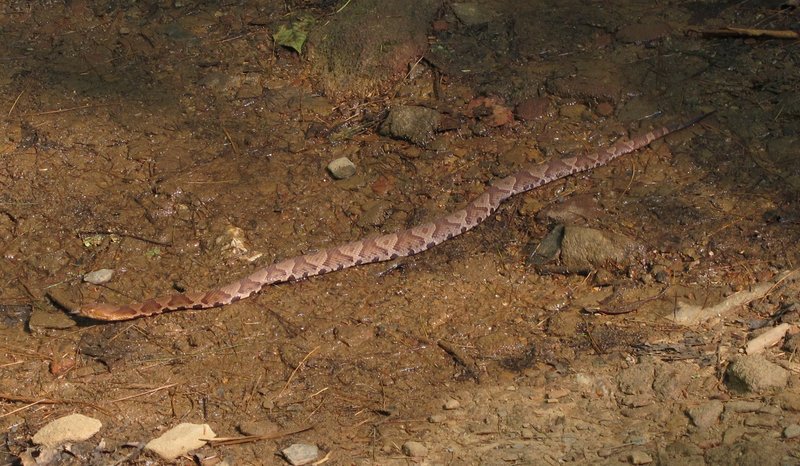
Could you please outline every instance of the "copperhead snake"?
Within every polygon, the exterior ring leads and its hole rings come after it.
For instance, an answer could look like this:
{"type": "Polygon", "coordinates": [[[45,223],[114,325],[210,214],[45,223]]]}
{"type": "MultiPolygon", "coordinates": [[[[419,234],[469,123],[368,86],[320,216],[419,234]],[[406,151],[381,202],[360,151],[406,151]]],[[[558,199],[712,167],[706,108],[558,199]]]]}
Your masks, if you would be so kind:
{"type": "Polygon", "coordinates": [[[551,160],[495,181],[480,195],[462,208],[431,221],[402,231],[357,241],[289,259],[258,269],[242,279],[206,292],[183,293],[149,299],[140,303],[124,305],[93,303],[83,305],[74,313],[88,318],[107,321],[119,321],[154,315],[169,311],[192,309],[198,310],[223,306],[252,296],[270,284],[301,279],[364,264],[384,261],[420,253],[473,228],[497,210],[500,204],[508,198],[570,175],[604,165],[621,156],[644,147],[670,133],[684,129],[706,118],[707,114],[680,124],[662,127],[629,140],[619,141],[609,147],[590,154],[551,160]]]}

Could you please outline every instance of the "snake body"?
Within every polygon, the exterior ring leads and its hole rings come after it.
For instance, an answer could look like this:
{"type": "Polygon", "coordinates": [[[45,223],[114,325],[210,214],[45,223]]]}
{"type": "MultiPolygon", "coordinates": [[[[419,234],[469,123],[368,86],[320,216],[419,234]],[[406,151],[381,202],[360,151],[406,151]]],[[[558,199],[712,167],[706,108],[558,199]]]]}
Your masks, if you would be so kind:
{"type": "Polygon", "coordinates": [[[707,116],[707,114],[683,123],[659,128],[629,140],[623,140],[594,153],[552,160],[520,171],[492,183],[487,190],[462,208],[431,221],[402,231],[357,241],[281,261],[257,270],[242,279],[206,292],[184,293],[154,298],[135,304],[121,305],[93,303],[83,305],[74,313],[95,320],[118,321],[154,315],[169,311],[192,309],[198,310],[223,306],[252,296],[271,284],[302,279],[359,265],[389,260],[420,253],[473,228],[493,213],[504,200],[564,177],[604,165],[621,156],[644,147],[670,133],[689,127],[707,116]]]}

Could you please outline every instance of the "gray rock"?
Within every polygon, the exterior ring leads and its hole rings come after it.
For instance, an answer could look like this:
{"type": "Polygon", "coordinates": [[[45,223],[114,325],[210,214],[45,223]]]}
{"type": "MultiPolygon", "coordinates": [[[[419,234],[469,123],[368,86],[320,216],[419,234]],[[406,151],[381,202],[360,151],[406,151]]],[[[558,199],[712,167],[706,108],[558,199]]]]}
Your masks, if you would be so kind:
{"type": "Polygon", "coordinates": [[[34,435],[32,439],[33,443],[49,447],[55,447],[68,442],[87,440],[100,430],[102,424],[99,420],[79,414],[73,414],[55,420],[47,424],[34,435]]]}
{"type": "Polygon", "coordinates": [[[800,424],[791,424],[785,428],[783,432],[783,436],[788,439],[792,439],[800,436],[800,424]]]}
{"type": "Polygon", "coordinates": [[[393,107],[390,111],[386,119],[381,125],[379,129],[380,134],[391,137],[400,139],[404,139],[418,145],[422,145],[427,142],[438,127],[441,120],[441,115],[435,110],[423,107],[398,105],[393,107]]]}
{"type": "Polygon", "coordinates": [[[356,166],[346,157],[341,157],[332,161],[328,164],[327,169],[335,179],[346,179],[355,174],[356,170],[356,166]]]}
{"type": "Polygon", "coordinates": [[[722,402],[718,400],[712,400],[703,404],[687,409],[687,414],[695,425],[701,429],[716,425],[722,412],[723,412],[724,406],[722,402]]]}
{"type": "Polygon", "coordinates": [[[427,456],[428,452],[427,446],[426,448],[424,444],[414,441],[406,441],[402,446],[402,451],[406,456],[413,457],[423,457],[427,456]]]}
{"type": "Polygon", "coordinates": [[[313,462],[319,456],[319,450],[317,446],[305,444],[292,444],[292,445],[282,450],[282,454],[291,465],[304,465],[313,462]]]}
{"type": "Polygon", "coordinates": [[[166,460],[171,461],[182,455],[206,445],[205,439],[209,439],[217,437],[208,424],[201,424],[181,423],[166,432],[159,437],[148,442],[145,446],[145,450],[151,451],[166,460]]]}
{"type": "Polygon", "coordinates": [[[728,367],[726,373],[726,380],[728,387],[735,391],[763,393],[780,389],[787,385],[789,377],[789,372],[781,367],[767,360],[763,357],[759,355],[743,355],[732,362],[728,367]]]}

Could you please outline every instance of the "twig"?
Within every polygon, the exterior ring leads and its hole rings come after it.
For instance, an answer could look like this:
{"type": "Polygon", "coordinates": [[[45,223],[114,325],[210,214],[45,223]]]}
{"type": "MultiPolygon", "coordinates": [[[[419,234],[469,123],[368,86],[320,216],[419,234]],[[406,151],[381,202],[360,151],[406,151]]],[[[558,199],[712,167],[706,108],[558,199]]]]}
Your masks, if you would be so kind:
{"type": "MultiPolygon", "coordinates": [[[[0,400],[3,400],[13,402],[25,402],[30,404],[21,408],[24,409],[37,404],[79,404],[89,406],[102,412],[108,414],[108,411],[94,404],[82,400],[68,399],[46,399],[48,398],[40,399],[14,395],[0,394],[0,400]]],[[[11,412],[0,415],[0,417],[6,416],[18,411],[20,410],[16,410],[11,412]]]]}
{"type": "Polygon", "coordinates": [[[292,372],[288,378],[286,383],[282,389],[273,399],[279,398],[288,387],[293,378],[306,361],[316,350],[320,348],[319,344],[318,346],[312,349],[302,360],[292,372]]]}
{"type": "Polygon", "coordinates": [[[10,117],[19,100],[25,91],[25,89],[23,89],[18,95],[8,112],[7,116],[9,116],[10,117]]]}
{"type": "Polygon", "coordinates": [[[178,385],[178,383],[173,383],[159,387],[136,394],[116,399],[109,402],[110,403],[114,403],[138,397],[147,395],[155,392],[173,387],[178,385]]]}
{"type": "Polygon", "coordinates": [[[68,108],[64,109],[54,110],[30,114],[30,116],[40,116],[53,114],[62,113],[70,111],[91,108],[107,106],[111,104],[88,104],[81,106],[68,108]]]}
{"type": "Polygon", "coordinates": [[[0,415],[0,418],[2,418],[13,414],[31,407],[44,402],[46,400],[38,400],[21,407],[0,415]]]}
{"type": "Polygon", "coordinates": [[[313,426],[308,426],[297,430],[276,432],[262,435],[255,435],[239,437],[221,437],[210,439],[202,439],[213,446],[222,445],[231,445],[254,442],[256,441],[274,439],[286,436],[293,435],[307,431],[308,431],[314,428],[313,426]]]}

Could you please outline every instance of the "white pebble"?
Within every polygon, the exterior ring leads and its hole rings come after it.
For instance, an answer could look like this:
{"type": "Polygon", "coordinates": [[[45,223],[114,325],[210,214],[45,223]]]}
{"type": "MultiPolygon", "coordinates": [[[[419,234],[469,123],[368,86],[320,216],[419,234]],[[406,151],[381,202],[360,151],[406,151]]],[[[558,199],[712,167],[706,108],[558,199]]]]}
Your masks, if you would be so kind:
{"type": "Polygon", "coordinates": [[[206,445],[205,439],[211,439],[217,437],[208,424],[201,424],[181,423],[166,432],[159,437],[150,441],[145,445],[145,449],[155,453],[165,460],[171,461],[182,455],[206,445]]]}
{"type": "Polygon", "coordinates": [[[88,273],[84,275],[83,279],[85,282],[97,285],[104,284],[110,282],[114,275],[114,271],[110,269],[100,269],[88,273]]]}
{"type": "Polygon", "coordinates": [[[49,423],[39,430],[32,438],[33,443],[50,447],[55,447],[68,442],[87,440],[100,430],[102,424],[99,420],[79,414],[73,414],[55,420],[49,423]]]}

